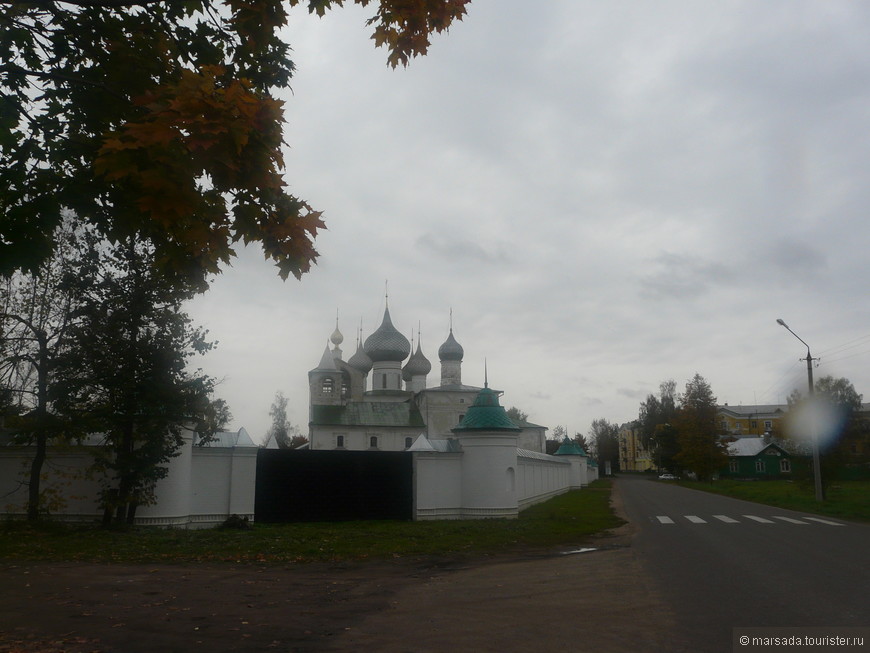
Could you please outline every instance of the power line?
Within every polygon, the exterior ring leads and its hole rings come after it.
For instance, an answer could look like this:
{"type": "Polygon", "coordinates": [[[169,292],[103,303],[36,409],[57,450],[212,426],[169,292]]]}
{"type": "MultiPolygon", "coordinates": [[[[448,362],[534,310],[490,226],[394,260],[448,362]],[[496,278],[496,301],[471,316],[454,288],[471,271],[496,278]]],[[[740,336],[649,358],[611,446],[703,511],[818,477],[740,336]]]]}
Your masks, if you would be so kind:
{"type": "Polygon", "coordinates": [[[870,350],[865,350],[865,351],[853,353],[848,355],[842,356],[838,358],[825,358],[825,363],[831,363],[849,359],[868,354],[870,354],[870,350]]]}
{"type": "Polygon", "coordinates": [[[819,354],[833,355],[834,354],[863,345],[866,341],[870,341],[870,334],[868,334],[844,343],[819,352],[819,354]]]}
{"type": "Polygon", "coordinates": [[[761,394],[762,400],[770,394],[773,389],[780,390],[788,379],[794,378],[796,374],[796,369],[799,365],[801,359],[797,359],[786,372],[782,373],[778,379],[765,390],[761,394]]]}

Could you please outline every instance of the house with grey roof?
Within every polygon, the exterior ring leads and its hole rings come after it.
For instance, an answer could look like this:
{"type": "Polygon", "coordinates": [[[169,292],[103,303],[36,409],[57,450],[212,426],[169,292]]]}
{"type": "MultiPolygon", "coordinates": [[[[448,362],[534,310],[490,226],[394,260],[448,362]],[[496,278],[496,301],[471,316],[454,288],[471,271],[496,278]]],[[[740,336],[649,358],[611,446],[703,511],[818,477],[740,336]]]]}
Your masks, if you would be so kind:
{"type": "Polygon", "coordinates": [[[761,479],[787,477],[791,475],[794,455],[777,444],[760,437],[746,437],[735,440],[729,444],[727,449],[728,461],[728,467],[720,471],[720,476],[725,477],[755,479],[761,479]]]}

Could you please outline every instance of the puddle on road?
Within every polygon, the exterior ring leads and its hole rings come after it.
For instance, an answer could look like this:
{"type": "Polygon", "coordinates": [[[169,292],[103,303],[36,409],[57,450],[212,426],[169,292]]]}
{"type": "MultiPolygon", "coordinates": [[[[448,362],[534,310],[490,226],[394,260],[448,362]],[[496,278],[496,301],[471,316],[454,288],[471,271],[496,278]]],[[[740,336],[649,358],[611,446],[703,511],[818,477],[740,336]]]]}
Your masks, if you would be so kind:
{"type": "Polygon", "coordinates": [[[562,552],[562,555],[570,555],[584,553],[598,550],[595,548],[582,548],[580,549],[562,552]]]}

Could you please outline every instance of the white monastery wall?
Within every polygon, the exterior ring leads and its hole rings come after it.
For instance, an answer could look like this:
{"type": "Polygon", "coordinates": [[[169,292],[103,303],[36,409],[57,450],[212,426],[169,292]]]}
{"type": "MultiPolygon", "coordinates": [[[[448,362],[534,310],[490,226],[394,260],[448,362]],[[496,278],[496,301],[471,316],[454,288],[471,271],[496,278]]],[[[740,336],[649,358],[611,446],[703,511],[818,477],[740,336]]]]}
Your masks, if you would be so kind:
{"type": "Polygon", "coordinates": [[[520,510],[565,492],[572,488],[572,462],[564,457],[557,457],[527,450],[517,449],[517,495],[518,505],[520,510]]]}
{"type": "Polygon", "coordinates": [[[466,519],[496,517],[516,517],[521,510],[573,489],[580,489],[584,484],[585,458],[577,456],[554,456],[510,447],[510,439],[489,438],[463,439],[461,452],[454,453],[434,452],[414,452],[415,520],[444,519],[466,519]]]}
{"type": "MultiPolygon", "coordinates": [[[[99,494],[99,483],[94,479],[85,478],[85,474],[93,459],[82,447],[49,450],[48,459],[44,462],[40,490],[47,499],[46,504],[49,510],[60,518],[74,520],[89,519],[98,514],[95,497],[99,494]]],[[[27,510],[29,469],[35,453],[35,447],[5,447],[0,454],[0,508],[9,516],[24,516],[27,510]]]]}
{"type": "Polygon", "coordinates": [[[200,526],[212,526],[220,524],[230,515],[234,514],[254,520],[257,448],[227,448],[197,447],[194,452],[191,470],[192,481],[190,495],[191,506],[190,513],[190,523],[200,526]]]}
{"type": "Polygon", "coordinates": [[[414,454],[415,502],[415,519],[422,520],[445,519],[458,519],[462,517],[462,453],[419,452],[414,454]]]}
{"type": "MultiPolygon", "coordinates": [[[[156,504],[137,507],[135,524],[185,527],[217,526],[232,514],[254,518],[256,458],[257,447],[194,447],[188,435],[178,457],[171,459],[167,477],[159,481],[155,488],[156,504]]],[[[99,502],[100,485],[97,478],[88,478],[87,470],[94,460],[85,446],[49,448],[48,457],[43,467],[41,491],[49,497],[47,504],[51,516],[56,519],[74,521],[101,520],[102,512],[99,502]]],[[[24,517],[27,507],[29,467],[36,447],[8,447],[0,448],[0,510],[13,517],[24,517]]]]}
{"type": "Polygon", "coordinates": [[[157,482],[155,489],[156,504],[146,506],[139,506],[136,510],[136,523],[142,525],[185,526],[190,518],[191,471],[193,455],[193,433],[185,430],[182,434],[184,442],[177,455],[167,463],[168,472],[167,476],[157,482]]]}

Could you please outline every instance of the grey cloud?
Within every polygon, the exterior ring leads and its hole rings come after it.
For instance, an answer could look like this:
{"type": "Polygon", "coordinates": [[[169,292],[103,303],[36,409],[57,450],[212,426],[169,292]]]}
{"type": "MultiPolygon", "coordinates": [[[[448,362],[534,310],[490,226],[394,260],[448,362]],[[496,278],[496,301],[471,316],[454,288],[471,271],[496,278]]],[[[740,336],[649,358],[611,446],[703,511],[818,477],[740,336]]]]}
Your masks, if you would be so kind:
{"type": "Polygon", "coordinates": [[[646,398],[649,392],[642,390],[634,388],[623,388],[617,388],[617,394],[626,398],[641,401],[646,398]]]}
{"type": "Polygon", "coordinates": [[[578,400],[578,404],[585,407],[590,407],[601,406],[604,402],[600,398],[596,397],[580,397],[578,400]]]}
{"type": "Polygon", "coordinates": [[[667,253],[663,253],[652,261],[651,270],[640,282],[641,288],[640,293],[642,297],[654,299],[694,299],[709,291],[710,286],[732,282],[735,277],[735,271],[722,263],[705,261],[697,257],[667,253]]]}
{"type": "Polygon", "coordinates": [[[452,262],[480,262],[490,264],[503,264],[510,261],[506,251],[501,246],[497,246],[493,249],[487,249],[472,241],[453,237],[446,235],[429,232],[418,238],[416,242],[416,246],[435,255],[440,258],[448,259],[452,262]]]}
{"type": "Polygon", "coordinates": [[[767,249],[767,259],[772,266],[784,275],[791,278],[796,277],[805,279],[816,275],[827,267],[827,258],[822,252],[806,243],[792,239],[784,239],[768,244],[767,249]]]}

